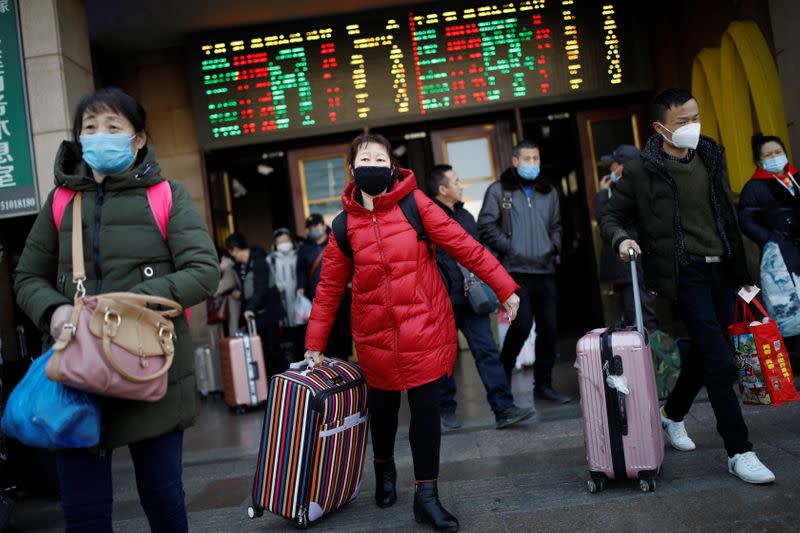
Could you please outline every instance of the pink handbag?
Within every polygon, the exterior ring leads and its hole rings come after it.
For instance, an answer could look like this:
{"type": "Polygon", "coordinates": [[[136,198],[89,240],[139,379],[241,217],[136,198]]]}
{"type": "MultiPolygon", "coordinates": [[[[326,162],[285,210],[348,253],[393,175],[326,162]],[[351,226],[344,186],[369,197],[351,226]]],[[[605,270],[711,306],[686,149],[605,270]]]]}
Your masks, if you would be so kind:
{"type": "Polygon", "coordinates": [[[103,294],[86,297],[84,283],[86,278],[83,261],[83,243],[81,227],[81,193],[76,193],[73,202],[72,261],[73,279],[77,286],[71,318],[64,326],[53,348],[54,352],[46,368],[46,374],[49,379],[95,394],[133,400],[156,402],[165,396],[168,383],[168,371],[174,359],[174,325],[171,319],[184,312],[177,302],[165,298],[125,292],[103,294]],[[162,310],[155,310],[148,306],[160,306],[162,310]]]}

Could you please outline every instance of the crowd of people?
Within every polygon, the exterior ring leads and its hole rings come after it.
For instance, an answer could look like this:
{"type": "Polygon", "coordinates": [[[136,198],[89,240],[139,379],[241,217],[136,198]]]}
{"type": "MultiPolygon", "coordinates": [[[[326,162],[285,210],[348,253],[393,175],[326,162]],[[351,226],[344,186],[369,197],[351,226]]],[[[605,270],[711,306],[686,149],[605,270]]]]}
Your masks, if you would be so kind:
{"type": "MultiPolygon", "coordinates": [[[[443,531],[456,531],[459,522],[441,503],[438,494],[441,430],[459,428],[453,367],[458,354],[457,329],[466,338],[499,430],[532,417],[534,409],[516,405],[509,377],[536,318],[534,400],[561,404],[573,399],[553,388],[552,376],[558,336],[556,270],[560,261],[562,233],[558,190],[541,174],[543,154],[534,142],[522,140],[512,149],[511,165],[487,191],[477,220],[464,208],[462,183],[452,166],[436,165],[422,181],[394,158],[391,145],[383,136],[365,132],[351,142],[348,159],[349,182],[342,195],[347,243],[341,242],[318,213],[307,218],[302,243],[287,227],[274,230],[269,252],[235,232],[215,254],[204,224],[181,185],[170,181],[173,202],[165,248],[157,228],[136,218],[146,210],[146,188],[164,179],[146,136],[144,110],[132,97],[117,89],[103,89],[83,98],[75,113],[74,141],[64,143],[56,159],[56,185],[83,192],[86,292],[131,291],[171,298],[187,308],[216,293],[228,299],[230,334],[253,320],[262,339],[268,372],[275,375],[303,357],[322,364],[327,357],[350,358],[353,347],[368,384],[377,506],[388,507],[397,502],[395,448],[401,392],[406,393],[411,415],[409,434],[415,479],[414,518],[443,531]],[[498,310],[512,322],[501,347],[494,342],[488,313],[473,306],[468,288],[475,279],[496,296],[498,310]],[[412,203],[421,228],[400,207],[412,203]],[[153,259],[141,251],[164,248],[164,256],[153,259]]],[[[800,268],[800,190],[782,138],[758,135],[752,141],[755,172],[735,205],[720,144],[700,134],[700,108],[690,92],[674,89],[658,94],[652,105],[654,131],[641,150],[624,144],[607,157],[611,173],[600,182],[595,209],[605,243],[599,276],[618,293],[625,324],[634,320],[629,248],[642,257],[639,279],[646,328],[658,329],[654,300],[657,294],[675,301],[692,341],[676,383],[660,413],[668,444],[683,452],[696,449],[683,422],[702,386],[706,386],[732,474],[749,483],[769,483],[776,477],[755,455],[737,396],[731,387],[738,376],[725,331],[731,321],[735,289],[759,281],[747,268],[743,233],[763,251],[776,244],[795,295],[800,268]]],[[[112,399],[103,403],[103,444],[95,450],[59,450],[58,463],[67,531],[111,530],[111,452],[115,447],[130,445],[140,497],[153,531],[187,531],[181,471],[182,435],[194,420],[194,394],[187,318],[176,318],[177,346],[166,398],[153,404],[112,399]]],[[[52,216],[52,194],[36,221],[14,277],[20,305],[42,330],[56,337],[71,315],[70,297],[75,288],[66,278],[71,262],[68,221],[59,229],[52,216]]],[[[784,332],[791,353],[800,348],[799,332],[784,332]]]]}

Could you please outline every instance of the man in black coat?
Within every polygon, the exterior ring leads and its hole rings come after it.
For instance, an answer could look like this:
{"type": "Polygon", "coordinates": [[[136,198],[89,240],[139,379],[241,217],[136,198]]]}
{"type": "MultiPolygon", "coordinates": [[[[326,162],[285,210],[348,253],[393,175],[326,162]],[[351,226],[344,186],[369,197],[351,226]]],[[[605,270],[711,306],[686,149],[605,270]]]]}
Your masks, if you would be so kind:
{"type": "MultiPolygon", "coordinates": [[[[313,213],[306,219],[307,239],[298,251],[297,270],[297,296],[303,296],[313,302],[320,279],[324,251],[329,241],[330,230],[321,214],[313,213]]],[[[343,359],[348,359],[352,354],[351,312],[352,296],[352,288],[348,285],[337,313],[336,318],[329,337],[325,352],[326,355],[343,359]]]]}
{"type": "Polygon", "coordinates": [[[236,263],[235,267],[242,289],[244,316],[246,320],[254,320],[263,344],[267,374],[271,376],[285,371],[288,367],[288,362],[280,347],[279,325],[284,316],[281,297],[268,264],[266,251],[258,246],[249,246],[244,236],[235,232],[226,239],[225,246],[236,263]]]}
{"type": "Polygon", "coordinates": [[[696,446],[687,433],[683,421],[700,389],[705,385],[728,456],[728,471],[748,483],[769,483],[776,477],[753,453],[739,401],[733,389],[738,374],[725,332],[732,319],[734,288],[750,283],[722,148],[709,138],[700,136],[699,108],[697,102],[687,90],[671,89],[657,96],[652,105],[654,134],[648,139],[639,160],[630,161],[600,221],[602,235],[618,252],[621,259],[630,261],[629,250],[642,254],[648,285],[675,299],[691,336],[691,351],[683,362],[680,375],[660,414],[667,441],[679,451],[692,451],[696,446]],[[635,221],[639,241],[632,239],[626,228],[635,221]]]}
{"type": "MultiPolygon", "coordinates": [[[[437,247],[437,263],[452,301],[457,328],[464,334],[474,359],[480,377],[485,387],[488,401],[496,417],[496,428],[501,429],[529,418],[535,411],[531,408],[516,407],[491,330],[489,316],[477,315],[472,309],[465,296],[465,280],[462,268],[456,261],[439,247],[437,247]]],[[[463,189],[459,178],[450,165],[438,165],[432,169],[428,184],[428,193],[440,207],[475,239],[479,241],[477,224],[471,213],[465,209],[462,201],[463,189]]],[[[454,376],[444,376],[440,383],[440,409],[442,425],[451,430],[461,426],[455,414],[456,406],[456,384],[454,376]]]]}
{"type": "MultiPolygon", "coordinates": [[[[601,250],[599,274],[599,281],[612,284],[614,291],[618,296],[624,323],[629,326],[635,325],[635,310],[631,271],[630,266],[620,260],[616,251],[612,249],[611,245],[607,244],[601,250]]],[[[618,181],[622,178],[625,164],[629,161],[639,159],[640,153],[639,149],[632,145],[623,144],[617,147],[611,154],[602,157],[602,160],[610,163],[610,174],[603,177],[600,182],[600,189],[595,196],[595,217],[599,220],[615,190],[618,181]]],[[[642,268],[637,264],[644,327],[650,331],[658,329],[658,322],[654,313],[655,296],[645,289],[642,268]]],[[[635,240],[635,230],[628,228],[631,235],[635,240]]]]}

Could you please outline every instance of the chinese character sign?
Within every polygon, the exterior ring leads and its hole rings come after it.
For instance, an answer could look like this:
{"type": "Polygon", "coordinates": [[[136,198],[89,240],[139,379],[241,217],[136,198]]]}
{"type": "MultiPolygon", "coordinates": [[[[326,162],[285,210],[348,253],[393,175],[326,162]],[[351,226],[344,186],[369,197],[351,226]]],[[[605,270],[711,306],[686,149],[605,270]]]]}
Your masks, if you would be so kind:
{"type": "Polygon", "coordinates": [[[17,4],[16,0],[0,0],[0,218],[30,214],[38,211],[38,198],[32,160],[32,154],[20,37],[17,4]]]}

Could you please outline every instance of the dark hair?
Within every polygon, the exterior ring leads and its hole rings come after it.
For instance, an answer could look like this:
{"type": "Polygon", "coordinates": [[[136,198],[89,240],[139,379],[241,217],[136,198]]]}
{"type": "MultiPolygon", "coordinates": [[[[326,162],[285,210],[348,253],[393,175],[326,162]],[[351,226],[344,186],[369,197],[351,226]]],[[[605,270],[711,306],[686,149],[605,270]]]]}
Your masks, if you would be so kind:
{"type": "Polygon", "coordinates": [[[515,145],[512,151],[513,157],[519,157],[521,150],[526,149],[535,149],[539,150],[539,146],[535,143],[531,141],[523,139],[515,145]]]}
{"type": "Polygon", "coordinates": [[[684,89],[672,88],[662,92],[655,97],[651,103],[650,110],[652,120],[663,123],[667,111],[673,107],[680,106],[694,98],[690,92],[684,89]]]}
{"type": "Polygon", "coordinates": [[[365,144],[374,143],[383,146],[386,150],[389,156],[392,169],[396,171],[399,167],[399,163],[393,154],[391,144],[383,135],[372,133],[362,133],[355,138],[352,142],[348,154],[348,159],[347,161],[348,167],[353,167],[353,163],[359,148],[365,144]]]}
{"type": "Polygon", "coordinates": [[[751,144],[754,163],[758,164],[761,160],[761,150],[766,143],[771,142],[777,142],[785,153],[787,151],[783,142],[779,137],[770,135],[764,135],[758,131],[751,139],[751,144]]]}
{"type": "Polygon", "coordinates": [[[78,104],[73,117],[73,140],[79,142],[83,116],[86,111],[98,112],[110,110],[123,116],[132,124],[136,133],[142,133],[146,127],[146,113],[142,106],[132,97],[117,87],[107,87],[84,96],[78,104]]]}
{"type": "Polygon", "coordinates": [[[323,216],[317,213],[313,213],[305,220],[305,227],[308,228],[315,225],[325,224],[323,216]]]}
{"type": "Polygon", "coordinates": [[[247,241],[242,234],[237,232],[230,235],[225,241],[225,246],[227,250],[231,250],[235,248],[244,250],[249,248],[247,241]]]}
{"type": "Polygon", "coordinates": [[[216,249],[218,257],[218,261],[219,259],[220,261],[225,257],[232,258],[229,252],[225,249],[221,247],[217,246],[216,249]]]}
{"type": "Polygon", "coordinates": [[[273,240],[282,235],[285,235],[290,237],[291,239],[291,232],[288,228],[284,227],[280,227],[280,228],[275,229],[272,234],[272,236],[273,240]]]}
{"type": "Polygon", "coordinates": [[[448,177],[447,177],[446,173],[452,170],[452,166],[444,164],[433,166],[427,181],[428,196],[432,198],[436,197],[440,186],[446,185],[448,177]]]}

